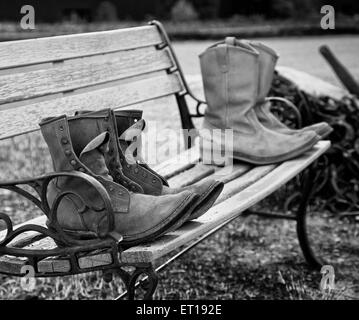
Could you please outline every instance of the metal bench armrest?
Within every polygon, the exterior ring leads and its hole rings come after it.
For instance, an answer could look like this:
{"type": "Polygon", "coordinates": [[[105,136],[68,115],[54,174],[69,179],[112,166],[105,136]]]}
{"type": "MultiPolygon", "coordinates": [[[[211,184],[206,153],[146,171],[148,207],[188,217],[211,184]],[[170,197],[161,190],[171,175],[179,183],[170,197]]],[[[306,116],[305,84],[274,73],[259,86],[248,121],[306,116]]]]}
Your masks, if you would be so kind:
{"type": "MultiPolygon", "coordinates": [[[[0,253],[9,253],[6,246],[20,234],[29,231],[35,231],[45,236],[49,236],[59,244],[66,246],[81,246],[86,245],[90,246],[99,243],[99,239],[87,240],[77,240],[66,235],[60,226],[57,221],[57,208],[63,197],[71,193],[81,199],[85,206],[91,208],[80,195],[70,192],[64,192],[59,194],[52,206],[49,205],[47,198],[47,189],[50,182],[54,179],[61,177],[67,177],[78,178],[82,180],[93,187],[99,195],[103,202],[104,207],[100,210],[106,212],[108,224],[107,232],[98,236],[102,239],[109,239],[110,237],[118,243],[122,240],[122,236],[111,233],[114,229],[114,216],[113,209],[110,197],[105,188],[101,183],[94,178],[81,172],[59,172],[57,173],[51,173],[41,176],[33,178],[0,182],[0,188],[9,190],[17,193],[33,202],[37,207],[41,209],[52,223],[52,230],[36,225],[24,225],[14,230],[12,222],[8,215],[4,213],[0,213],[0,219],[6,223],[7,229],[6,237],[0,243],[0,253]],[[40,199],[29,192],[19,187],[19,185],[30,185],[39,195],[40,199]]],[[[13,250],[20,250],[23,255],[24,249],[11,248],[11,252],[14,254],[13,250]]],[[[26,250],[29,254],[32,250],[26,250]]],[[[38,251],[32,254],[40,254],[38,251]]],[[[98,211],[98,207],[93,209],[98,211]]]]}
{"type": "Polygon", "coordinates": [[[271,102],[279,102],[285,105],[285,107],[291,110],[295,115],[297,120],[297,124],[300,129],[302,126],[302,117],[299,110],[298,109],[294,103],[287,99],[282,97],[268,97],[267,96],[266,101],[271,102]]]}

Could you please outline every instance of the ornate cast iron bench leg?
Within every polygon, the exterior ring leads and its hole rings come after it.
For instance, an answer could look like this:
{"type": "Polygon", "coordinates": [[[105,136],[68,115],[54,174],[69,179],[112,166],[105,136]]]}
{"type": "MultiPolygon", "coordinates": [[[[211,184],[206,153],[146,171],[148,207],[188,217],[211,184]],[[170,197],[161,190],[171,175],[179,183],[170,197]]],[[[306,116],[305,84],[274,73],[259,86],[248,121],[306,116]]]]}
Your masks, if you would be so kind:
{"type": "Polygon", "coordinates": [[[136,296],[136,290],[141,289],[144,291],[143,296],[143,300],[152,300],[155,291],[157,287],[158,281],[158,276],[156,271],[151,264],[145,264],[136,266],[134,271],[130,272],[120,268],[115,271],[120,276],[126,287],[126,292],[115,298],[115,300],[122,299],[126,294],[128,299],[129,300],[135,300],[136,296]],[[142,275],[144,278],[140,279],[142,275]]]}

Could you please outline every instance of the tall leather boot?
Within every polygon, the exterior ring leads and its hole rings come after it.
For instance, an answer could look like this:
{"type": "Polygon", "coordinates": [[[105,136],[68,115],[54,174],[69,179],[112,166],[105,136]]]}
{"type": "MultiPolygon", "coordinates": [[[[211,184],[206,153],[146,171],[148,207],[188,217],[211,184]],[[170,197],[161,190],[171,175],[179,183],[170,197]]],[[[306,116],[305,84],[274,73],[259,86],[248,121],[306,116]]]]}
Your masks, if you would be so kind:
{"type": "Polygon", "coordinates": [[[199,130],[202,137],[202,151],[203,157],[211,157],[212,149],[208,145],[218,148],[221,153],[233,142],[233,158],[255,164],[268,164],[280,162],[296,157],[312,148],[320,138],[314,131],[308,131],[293,135],[283,134],[267,128],[259,121],[254,110],[259,90],[259,52],[249,45],[241,43],[235,46],[226,43],[213,46],[200,55],[200,61],[205,95],[208,105],[206,109],[203,125],[203,130],[199,130]],[[233,141],[225,141],[225,129],[233,130],[233,141]],[[210,134],[214,129],[221,129],[221,135],[219,139],[214,135],[210,134]]]}
{"type": "MultiPolygon", "coordinates": [[[[110,122],[94,117],[69,117],[64,116],[44,119],[40,124],[43,136],[48,146],[53,162],[55,172],[68,171],[81,171],[97,179],[106,189],[110,197],[114,212],[114,231],[123,236],[122,245],[129,246],[153,240],[185,222],[189,215],[197,196],[188,191],[177,194],[156,197],[132,192],[123,186],[115,182],[109,173],[106,163],[112,159],[107,158],[112,126],[105,125],[110,122]]],[[[58,222],[65,232],[73,237],[82,238],[97,238],[107,223],[105,213],[101,207],[101,200],[94,190],[79,179],[66,177],[67,178],[58,178],[50,183],[47,196],[49,203],[53,204],[56,198],[63,192],[73,192],[63,198],[58,208],[58,222]]]]}
{"type": "MultiPolygon", "coordinates": [[[[167,195],[180,193],[184,191],[189,191],[199,196],[197,200],[194,204],[193,210],[188,220],[196,219],[205,213],[211,208],[223,189],[224,185],[223,183],[212,179],[208,179],[183,188],[170,188],[166,179],[150,168],[143,160],[141,154],[141,134],[145,126],[145,122],[142,118],[142,110],[119,110],[114,112],[114,122],[116,129],[116,133],[115,137],[119,145],[114,145],[111,149],[118,149],[118,160],[122,166],[124,175],[129,179],[141,187],[144,193],[150,195],[167,195]],[[135,144],[136,148],[132,150],[133,140],[137,140],[135,144]],[[132,161],[126,158],[126,153],[129,151],[128,155],[132,158],[132,161]]],[[[122,183],[122,177],[115,172],[115,166],[109,165],[110,172],[116,182],[122,183]]],[[[100,111],[91,113],[99,116],[104,113],[101,109],[100,111]]],[[[77,114],[85,114],[89,111],[82,111],[77,114]]]]}
{"type": "MultiPolygon", "coordinates": [[[[288,127],[277,118],[270,110],[270,102],[265,100],[270,90],[274,74],[276,63],[279,57],[275,51],[259,42],[243,40],[244,42],[251,46],[259,52],[259,87],[257,103],[254,108],[256,114],[260,122],[266,127],[270,129],[281,133],[294,135],[306,131],[313,131],[322,138],[323,138],[330,134],[333,128],[325,122],[322,122],[308,126],[298,130],[292,129],[288,127]]],[[[236,46],[235,45],[242,40],[238,40],[233,37],[226,38],[226,43],[236,46]]]]}

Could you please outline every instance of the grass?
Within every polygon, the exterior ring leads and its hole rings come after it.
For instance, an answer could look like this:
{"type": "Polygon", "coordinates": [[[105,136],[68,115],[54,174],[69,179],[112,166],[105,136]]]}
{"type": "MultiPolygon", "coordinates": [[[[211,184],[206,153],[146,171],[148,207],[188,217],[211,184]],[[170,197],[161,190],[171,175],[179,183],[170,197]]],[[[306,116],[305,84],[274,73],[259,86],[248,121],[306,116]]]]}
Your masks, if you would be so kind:
{"type": "MultiPolygon", "coordinates": [[[[155,299],[351,299],[359,297],[359,276],[358,227],[355,221],[343,220],[339,223],[324,224],[329,219],[325,212],[319,212],[314,216],[310,216],[311,233],[317,253],[331,258],[336,272],[336,291],[329,293],[324,293],[319,290],[321,274],[308,268],[302,256],[296,239],[295,224],[285,221],[275,221],[262,219],[252,216],[236,220],[200,244],[160,273],[160,283],[155,295],[155,299]]],[[[62,278],[38,279],[35,291],[27,292],[21,288],[20,279],[6,276],[0,276],[0,299],[22,299],[32,297],[43,299],[108,299],[123,292],[123,285],[117,276],[112,283],[106,283],[99,273],[62,278]]],[[[355,75],[359,76],[359,66],[356,58],[359,47],[359,37],[336,37],[272,39],[262,39],[281,53],[281,64],[287,64],[312,73],[330,81],[336,83],[331,71],[317,53],[317,46],[324,41],[332,46],[347,66],[351,67],[355,75]]],[[[51,164],[47,151],[39,134],[35,133],[27,137],[19,137],[0,145],[0,173],[1,179],[30,176],[50,171],[51,164]],[[34,152],[35,146],[39,148],[40,152],[34,152]]],[[[27,220],[37,214],[27,201],[19,199],[5,191],[0,191],[1,211],[8,213],[17,223],[27,220]]],[[[190,42],[175,42],[175,48],[187,74],[194,75],[199,73],[197,54],[208,46],[210,42],[190,42]]],[[[160,130],[172,127],[173,122],[179,125],[178,111],[165,105],[163,107],[151,106],[146,109],[144,116],[147,120],[159,120],[160,130]]],[[[260,205],[262,209],[276,209],[286,196],[289,190],[284,189],[260,205]]]]}

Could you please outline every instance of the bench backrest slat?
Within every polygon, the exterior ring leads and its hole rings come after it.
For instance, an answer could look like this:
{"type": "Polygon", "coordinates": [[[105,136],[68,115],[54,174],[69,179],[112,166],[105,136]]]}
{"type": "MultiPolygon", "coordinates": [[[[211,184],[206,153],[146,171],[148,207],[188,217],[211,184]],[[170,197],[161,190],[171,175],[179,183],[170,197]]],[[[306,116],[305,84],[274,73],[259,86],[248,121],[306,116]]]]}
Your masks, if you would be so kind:
{"type": "Polygon", "coordinates": [[[77,110],[85,109],[94,111],[104,108],[119,108],[178,93],[183,91],[183,84],[177,74],[168,72],[175,64],[167,48],[158,48],[159,44],[163,43],[162,37],[155,25],[136,28],[45,38],[0,43],[0,140],[38,130],[38,122],[44,117],[65,114],[71,115],[77,110]]]}
{"type": "Polygon", "coordinates": [[[48,62],[57,61],[93,55],[156,45],[162,42],[161,36],[155,26],[146,26],[142,27],[131,28],[108,31],[59,36],[35,39],[3,42],[0,47],[0,69],[30,65],[48,62]]]}
{"type": "Polygon", "coordinates": [[[132,77],[170,68],[173,65],[166,50],[158,51],[153,47],[148,47],[129,51],[124,51],[114,54],[109,54],[76,60],[77,61],[70,60],[65,63],[56,64],[49,68],[34,71],[17,73],[0,76],[0,105],[6,103],[28,99],[64,92],[76,90],[76,89],[132,77]]]}
{"type": "Polygon", "coordinates": [[[71,115],[77,110],[85,109],[94,111],[104,107],[114,109],[154,99],[179,92],[182,88],[176,74],[168,75],[163,73],[157,77],[145,78],[138,81],[119,84],[117,83],[113,86],[109,86],[88,92],[74,94],[70,94],[51,100],[35,102],[28,105],[4,110],[0,111],[1,126],[0,127],[0,140],[9,137],[18,135],[20,133],[26,133],[40,129],[37,124],[41,118],[51,116],[63,114],[71,115]]]}

